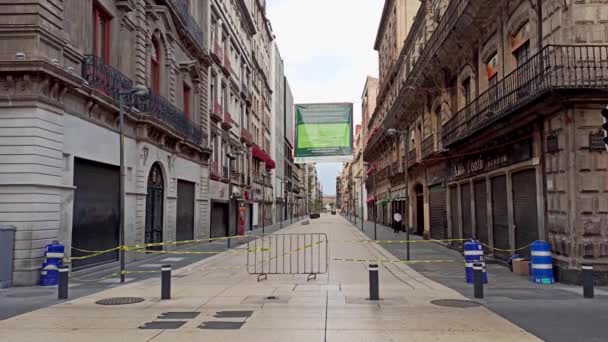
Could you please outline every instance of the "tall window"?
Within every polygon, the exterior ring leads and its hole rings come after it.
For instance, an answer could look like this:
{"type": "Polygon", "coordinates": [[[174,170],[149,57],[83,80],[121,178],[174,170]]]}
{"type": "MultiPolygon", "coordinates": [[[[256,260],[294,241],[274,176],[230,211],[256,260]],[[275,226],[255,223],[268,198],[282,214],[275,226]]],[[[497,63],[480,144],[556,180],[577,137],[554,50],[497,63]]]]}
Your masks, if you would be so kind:
{"type": "Polygon", "coordinates": [[[152,88],[154,92],[159,93],[160,87],[160,64],[159,45],[157,39],[152,39],[151,50],[150,62],[151,68],[151,82],[152,88]]]}
{"type": "Polygon", "coordinates": [[[95,56],[102,58],[107,64],[109,62],[110,40],[110,24],[111,18],[105,10],[98,6],[94,4],[93,11],[93,46],[95,56]]]}
{"type": "Polygon", "coordinates": [[[517,62],[517,66],[519,67],[525,63],[528,59],[530,55],[530,46],[529,42],[526,42],[518,48],[513,52],[517,62]]]}
{"type": "Polygon", "coordinates": [[[183,106],[184,114],[186,118],[191,118],[191,89],[185,82],[183,85],[183,106]]]}
{"type": "Polygon", "coordinates": [[[465,106],[469,104],[471,100],[471,81],[470,77],[467,77],[462,83],[462,87],[464,104],[465,106]]]}
{"type": "Polygon", "coordinates": [[[214,105],[219,102],[217,100],[217,96],[216,81],[217,83],[216,75],[212,75],[211,78],[210,84],[211,102],[211,107],[216,106],[214,105]]]}

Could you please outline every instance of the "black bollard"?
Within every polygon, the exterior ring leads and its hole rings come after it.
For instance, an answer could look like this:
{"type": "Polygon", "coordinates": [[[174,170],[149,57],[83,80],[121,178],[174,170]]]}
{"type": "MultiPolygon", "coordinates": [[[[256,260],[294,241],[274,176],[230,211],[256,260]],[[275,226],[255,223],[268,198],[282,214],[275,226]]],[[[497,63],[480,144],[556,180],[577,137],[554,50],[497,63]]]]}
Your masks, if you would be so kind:
{"type": "Polygon", "coordinates": [[[68,299],[68,295],[69,273],[69,268],[67,267],[61,267],[58,271],[59,278],[58,281],[58,298],[59,300],[63,300],[68,299]]]}
{"type": "Polygon", "coordinates": [[[376,264],[370,264],[369,267],[369,278],[370,300],[379,300],[379,286],[378,265],[376,264]]]}
{"type": "Polygon", "coordinates": [[[484,297],[483,288],[483,264],[479,263],[475,263],[473,266],[473,270],[474,290],[474,297],[477,298],[481,299],[484,297]]]}
{"type": "Polygon", "coordinates": [[[161,268],[161,300],[167,300],[171,299],[171,269],[172,269],[171,265],[163,265],[161,268]]]}
{"type": "Polygon", "coordinates": [[[594,298],[594,290],[593,271],[593,267],[589,265],[584,265],[582,266],[583,288],[583,292],[584,298],[594,298]]]}

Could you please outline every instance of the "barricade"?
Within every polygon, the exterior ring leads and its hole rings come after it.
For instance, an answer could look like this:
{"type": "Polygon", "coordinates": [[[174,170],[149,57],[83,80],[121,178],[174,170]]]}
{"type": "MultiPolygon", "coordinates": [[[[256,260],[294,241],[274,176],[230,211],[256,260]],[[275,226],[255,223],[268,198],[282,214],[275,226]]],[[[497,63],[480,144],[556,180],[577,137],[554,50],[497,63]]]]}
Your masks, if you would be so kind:
{"type": "Polygon", "coordinates": [[[258,239],[248,242],[247,251],[247,261],[246,266],[249,274],[258,275],[258,281],[263,278],[266,279],[268,275],[296,275],[300,274],[304,275],[308,275],[308,280],[315,279],[318,274],[327,274],[329,266],[329,248],[327,235],[323,233],[310,233],[306,234],[277,234],[264,236],[258,239]]]}

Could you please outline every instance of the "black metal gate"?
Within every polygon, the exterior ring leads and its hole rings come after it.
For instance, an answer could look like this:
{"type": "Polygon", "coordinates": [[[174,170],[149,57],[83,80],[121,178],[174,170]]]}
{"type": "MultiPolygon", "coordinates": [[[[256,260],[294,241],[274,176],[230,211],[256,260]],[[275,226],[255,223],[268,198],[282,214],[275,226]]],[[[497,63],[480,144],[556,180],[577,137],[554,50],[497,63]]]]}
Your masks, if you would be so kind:
{"type": "Polygon", "coordinates": [[[489,244],[488,224],[487,201],[487,194],[486,179],[474,182],[475,203],[476,232],[476,238],[480,241],[485,244],[489,244]]]}
{"type": "MultiPolygon", "coordinates": [[[[530,169],[513,174],[512,178],[514,219],[515,229],[515,248],[522,248],[537,240],[539,236],[538,231],[536,180],[535,170],[530,169]]],[[[530,251],[528,248],[517,252],[521,257],[530,257],[530,251]]]]}
{"type": "Polygon", "coordinates": [[[450,211],[451,233],[452,233],[451,238],[454,239],[460,239],[461,237],[460,231],[459,216],[460,212],[458,200],[458,189],[455,185],[449,188],[450,196],[450,211]]]}
{"type": "Polygon", "coordinates": [[[195,189],[195,183],[179,180],[177,181],[177,215],[176,240],[179,241],[190,240],[194,239],[194,223],[195,189]]]}
{"type": "Polygon", "coordinates": [[[467,239],[473,237],[472,217],[471,212],[471,188],[469,183],[465,183],[461,185],[461,197],[462,219],[462,224],[463,238],[467,239]]]}
{"type": "MultiPolygon", "coordinates": [[[[73,212],[72,246],[76,248],[72,252],[73,258],[90,254],[79,251],[79,249],[94,251],[111,249],[119,245],[119,183],[120,171],[118,167],[75,158],[74,163],[74,183],[75,189],[73,212]]],[[[73,260],[72,265],[75,269],[118,260],[118,251],[82,260],[73,260]]]]}
{"type": "Polygon", "coordinates": [[[210,229],[210,238],[226,237],[227,228],[228,203],[222,203],[212,202],[210,229]]]}
{"type": "MultiPolygon", "coordinates": [[[[157,244],[163,242],[163,214],[164,192],[164,183],[162,170],[158,163],[155,163],[152,167],[148,178],[146,202],[145,238],[145,244],[157,244]]],[[[152,250],[161,250],[163,246],[155,246],[148,248],[152,250]]]]}
{"type": "Polygon", "coordinates": [[[430,216],[430,234],[432,239],[441,240],[447,238],[447,224],[446,201],[446,195],[445,188],[441,185],[436,185],[429,188],[430,216]]]}
{"type": "MultiPolygon", "coordinates": [[[[507,193],[506,176],[499,176],[491,179],[492,192],[492,207],[493,229],[493,233],[494,247],[501,249],[509,249],[510,244],[509,239],[508,214],[507,193]]],[[[497,258],[508,259],[511,253],[495,250],[494,253],[497,258]]]]}

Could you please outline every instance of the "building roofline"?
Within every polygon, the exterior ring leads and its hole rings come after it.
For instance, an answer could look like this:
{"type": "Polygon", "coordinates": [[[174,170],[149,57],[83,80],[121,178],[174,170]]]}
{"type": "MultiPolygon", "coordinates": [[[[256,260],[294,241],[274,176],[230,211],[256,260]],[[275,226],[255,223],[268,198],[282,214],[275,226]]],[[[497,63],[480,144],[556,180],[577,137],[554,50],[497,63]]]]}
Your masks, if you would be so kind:
{"type": "Polygon", "coordinates": [[[378,51],[381,39],[381,37],[385,31],[387,22],[386,19],[388,17],[390,9],[392,3],[393,4],[394,0],[385,0],[384,6],[380,21],[378,28],[374,45],[374,50],[378,51]]]}

